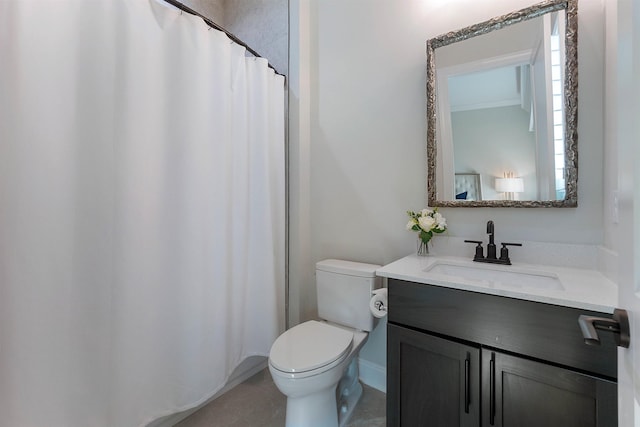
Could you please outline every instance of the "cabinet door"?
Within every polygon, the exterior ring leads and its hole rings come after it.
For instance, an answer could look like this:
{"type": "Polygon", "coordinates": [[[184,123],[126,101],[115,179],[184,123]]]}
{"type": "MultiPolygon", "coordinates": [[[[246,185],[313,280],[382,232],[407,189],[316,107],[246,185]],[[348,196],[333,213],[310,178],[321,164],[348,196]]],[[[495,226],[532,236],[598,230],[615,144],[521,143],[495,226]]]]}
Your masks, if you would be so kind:
{"type": "Polygon", "coordinates": [[[483,349],[482,354],[483,373],[482,377],[483,409],[483,426],[515,427],[617,427],[617,392],[616,383],[546,364],[483,349]]]}
{"type": "Polygon", "coordinates": [[[470,427],[479,425],[480,391],[480,349],[390,324],[388,329],[387,400],[387,426],[417,427],[421,426],[438,427],[470,427]]]}

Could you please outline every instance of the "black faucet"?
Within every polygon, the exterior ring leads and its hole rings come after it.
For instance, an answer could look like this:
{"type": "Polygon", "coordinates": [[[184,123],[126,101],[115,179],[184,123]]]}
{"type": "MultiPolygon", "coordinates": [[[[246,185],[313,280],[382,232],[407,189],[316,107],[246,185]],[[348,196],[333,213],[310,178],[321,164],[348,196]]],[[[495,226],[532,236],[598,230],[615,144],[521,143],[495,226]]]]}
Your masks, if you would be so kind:
{"type": "Polygon", "coordinates": [[[501,243],[502,247],[500,253],[500,258],[497,258],[496,251],[496,246],[494,242],[495,230],[494,222],[491,220],[487,222],[486,232],[489,236],[489,242],[487,246],[487,256],[484,258],[483,252],[482,241],[469,240],[465,240],[465,242],[477,244],[473,261],[507,265],[511,265],[507,246],[523,246],[519,243],[501,243]]]}
{"type": "Polygon", "coordinates": [[[489,242],[487,246],[487,259],[491,259],[495,260],[496,258],[496,246],[494,242],[494,223],[491,219],[487,223],[486,231],[489,236],[489,242]]]}

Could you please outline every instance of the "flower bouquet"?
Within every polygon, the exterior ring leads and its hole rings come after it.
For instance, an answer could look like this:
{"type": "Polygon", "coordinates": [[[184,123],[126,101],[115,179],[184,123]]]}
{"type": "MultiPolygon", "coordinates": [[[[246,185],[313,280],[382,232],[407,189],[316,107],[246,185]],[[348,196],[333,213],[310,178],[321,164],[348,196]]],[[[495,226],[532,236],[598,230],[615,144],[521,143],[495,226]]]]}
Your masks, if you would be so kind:
{"type": "Polygon", "coordinates": [[[418,250],[418,255],[427,255],[429,252],[429,242],[434,234],[440,234],[447,230],[447,226],[446,219],[439,213],[437,207],[432,210],[430,209],[423,209],[417,212],[409,211],[407,213],[410,219],[406,226],[407,230],[415,231],[419,233],[418,250]]]}

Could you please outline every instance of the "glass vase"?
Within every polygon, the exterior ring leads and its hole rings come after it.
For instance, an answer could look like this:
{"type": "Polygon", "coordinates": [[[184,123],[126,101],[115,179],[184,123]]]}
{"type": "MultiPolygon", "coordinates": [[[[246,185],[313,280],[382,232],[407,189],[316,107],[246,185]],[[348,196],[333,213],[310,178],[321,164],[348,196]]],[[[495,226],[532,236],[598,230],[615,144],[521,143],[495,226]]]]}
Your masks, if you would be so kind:
{"type": "Polygon", "coordinates": [[[420,256],[428,256],[430,253],[429,242],[424,242],[422,239],[418,238],[417,241],[417,255],[420,256]]]}

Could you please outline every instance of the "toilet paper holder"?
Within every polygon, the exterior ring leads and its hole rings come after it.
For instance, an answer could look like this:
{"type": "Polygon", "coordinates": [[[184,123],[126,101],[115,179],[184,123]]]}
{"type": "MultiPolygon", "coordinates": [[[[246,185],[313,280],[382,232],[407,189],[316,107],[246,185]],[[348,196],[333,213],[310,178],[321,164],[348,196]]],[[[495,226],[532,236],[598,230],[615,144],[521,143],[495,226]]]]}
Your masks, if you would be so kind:
{"type": "Polygon", "coordinates": [[[371,291],[373,295],[370,302],[370,309],[374,316],[380,318],[386,316],[388,310],[387,293],[387,288],[382,288],[371,291]]]}
{"type": "Polygon", "coordinates": [[[374,307],[378,310],[383,311],[387,311],[387,307],[385,305],[383,301],[375,301],[374,303],[374,307]]]}

